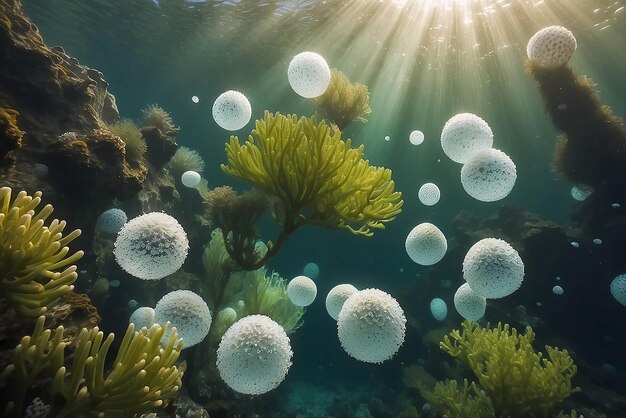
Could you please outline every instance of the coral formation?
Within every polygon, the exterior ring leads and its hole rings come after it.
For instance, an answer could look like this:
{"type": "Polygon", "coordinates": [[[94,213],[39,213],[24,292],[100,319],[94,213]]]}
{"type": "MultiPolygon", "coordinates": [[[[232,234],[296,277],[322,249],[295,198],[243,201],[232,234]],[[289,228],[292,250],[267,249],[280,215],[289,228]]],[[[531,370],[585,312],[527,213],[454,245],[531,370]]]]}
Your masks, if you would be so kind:
{"type": "Polygon", "coordinates": [[[75,230],[63,237],[63,231],[66,225],[65,221],[52,220],[48,226],[44,224],[53,211],[52,205],[47,205],[38,212],[34,211],[41,202],[41,192],[36,192],[33,197],[22,191],[11,201],[12,189],[4,186],[0,191],[0,269],[2,273],[0,280],[0,293],[14,309],[23,315],[34,317],[40,315],[58,302],[61,297],[73,289],[73,284],[77,278],[76,266],[72,265],[83,256],[82,250],[70,255],[67,245],[81,234],[81,230],[75,230]]]}
{"type": "Polygon", "coordinates": [[[247,269],[256,269],[275,256],[286,239],[301,226],[308,224],[334,229],[348,230],[356,235],[369,236],[374,235],[372,229],[383,229],[385,223],[393,220],[401,211],[402,204],[401,193],[394,191],[395,186],[389,169],[370,166],[368,161],[363,159],[363,147],[351,148],[351,140],[342,141],[340,131],[333,132],[325,121],[318,122],[316,117],[298,119],[295,115],[284,116],[279,113],[272,114],[266,111],[262,120],[257,120],[255,128],[245,143],[241,144],[237,136],[232,136],[226,147],[228,164],[221,167],[230,176],[252,183],[276,199],[273,215],[277,224],[281,229],[279,236],[269,248],[264,258],[252,264],[241,265],[247,269]]]}
{"type": "Polygon", "coordinates": [[[327,118],[341,130],[354,121],[362,122],[363,123],[367,122],[367,116],[372,112],[369,103],[369,92],[367,86],[359,83],[351,83],[347,76],[342,72],[336,69],[332,69],[331,74],[330,81],[325,91],[322,95],[315,98],[315,102],[318,107],[327,118]]]}
{"type": "Polygon", "coordinates": [[[155,104],[146,106],[146,108],[142,110],[143,116],[143,123],[144,127],[156,127],[164,136],[174,136],[178,133],[179,129],[174,123],[172,118],[166,110],[155,104]]]}
{"type": "Polygon", "coordinates": [[[126,161],[133,166],[137,166],[141,164],[147,151],[147,145],[140,130],[132,120],[124,119],[123,120],[113,125],[109,126],[109,129],[113,135],[120,137],[124,143],[125,155],[126,161]]]}
{"type": "Polygon", "coordinates": [[[531,328],[527,326],[525,334],[520,334],[508,325],[499,324],[494,328],[483,328],[474,322],[464,320],[461,331],[455,329],[439,344],[442,350],[470,368],[476,377],[478,384],[464,382],[463,388],[459,389],[452,383],[440,385],[438,391],[432,392],[425,391],[425,396],[433,398],[432,406],[441,406],[440,412],[444,413],[448,408],[455,410],[455,403],[488,405],[486,397],[491,401],[492,413],[485,415],[468,415],[472,416],[517,417],[549,417],[567,397],[580,389],[573,387],[571,381],[577,369],[567,351],[552,347],[546,346],[547,355],[535,352],[532,346],[535,335],[531,328]]]}
{"type": "Polygon", "coordinates": [[[468,418],[472,417],[489,418],[495,418],[492,403],[486,392],[482,390],[473,382],[470,384],[466,378],[460,388],[456,380],[447,380],[444,382],[437,382],[432,390],[425,389],[424,387],[420,387],[423,396],[435,411],[442,416],[448,418],[468,418]]]}
{"type": "Polygon", "coordinates": [[[136,332],[132,323],[128,327],[109,372],[105,374],[106,357],[115,337],[110,333],[107,338],[97,327],[83,330],[72,345],[75,349],[71,366],[66,362],[65,349],[68,344],[64,342],[64,328],[60,326],[54,330],[44,329],[45,318],[41,316],[37,321],[32,336],[24,336],[14,351],[13,362],[0,375],[0,386],[6,387],[9,382],[13,383],[6,390],[13,392],[12,403],[5,406],[9,417],[22,417],[25,398],[34,385],[45,393],[54,410],[54,416],[59,418],[80,416],[93,417],[118,416],[133,416],[160,406],[175,395],[181,386],[182,372],[175,364],[182,348],[182,341],[177,339],[176,331],[161,346],[161,340],[169,325],[155,325],[148,329],[143,328],[136,332]],[[59,405],[54,404],[58,396],[66,401],[59,405]]]}

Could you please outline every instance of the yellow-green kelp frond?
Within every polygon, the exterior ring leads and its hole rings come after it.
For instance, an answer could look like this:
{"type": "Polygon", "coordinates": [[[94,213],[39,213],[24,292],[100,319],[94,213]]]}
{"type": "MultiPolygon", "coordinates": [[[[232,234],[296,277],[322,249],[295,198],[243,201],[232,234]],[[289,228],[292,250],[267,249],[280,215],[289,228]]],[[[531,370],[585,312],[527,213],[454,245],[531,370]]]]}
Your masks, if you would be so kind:
{"type": "Polygon", "coordinates": [[[437,382],[433,390],[421,389],[421,394],[431,406],[437,415],[447,418],[488,418],[495,417],[493,407],[490,399],[485,392],[478,387],[473,381],[471,384],[465,378],[460,388],[456,380],[448,380],[444,382],[437,382]]]}
{"type": "Polygon", "coordinates": [[[256,126],[246,143],[241,144],[235,135],[226,146],[228,165],[222,165],[222,170],[236,178],[250,182],[279,199],[283,206],[281,211],[276,211],[279,224],[294,229],[301,224],[312,224],[325,227],[350,230],[353,234],[368,236],[373,234],[372,229],[383,228],[385,223],[394,219],[401,211],[402,204],[401,193],[394,191],[395,186],[389,169],[370,166],[367,160],[363,160],[363,146],[352,148],[350,139],[342,140],[340,131],[333,129],[323,120],[319,122],[315,116],[309,118],[292,115],[273,114],[266,111],[263,118],[256,121],[256,126]]]}
{"type": "Polygon", "coordinates": [[[482,328],[474,322],[464,320],[461,331],[455,330],[440,343],[442,350],[470,367],[476,376],[481,387],[491,398],[496,416],[523,417],[546,417],[554,413],[556,408],[571,394],[580,390],[572,386],[571,381],[577,370],[568,351],[546,346],[547,356],[540,352],[535,352],[532,346],[535,335],[530,327],[526,327],[526,333],[522,335],[508,325],[499,323],[496,328],[482,328]]]}
{"type": "Polygon", "coordinates": [[[79,236],[82,232],[77,229],[63,237],[63,231],[67,222],[55,219],[46,226],[46,221],[53,211],[53,207],[48,204],[36,213],[36,208],[41,202],[41,192],[36,192],[32,197],[22,190],[11,202],[12,189],[4,186],[0,191],[0,294],[20,315],[37,317],[56,304],[63,295],[73,290],[73,284],[77,278],[76,266],[72,265],[83,256],[83,251],[78,251],[71,255],[67,244],[79,236]]]}
{"type": "Polygon", "coordinates": [[[175,395],[181,386],[182,372],[175,365],[182,348],[182,342],[174,331],[166,341],[161,340],[169,324],[164,326],[154,325],[149,329],[145,328],[135,332],[133,323],[128,327],[110,371],[105,374],[106,357],[114,338],[113,333],[106,337],[97,327],[90,330],[83,329],[75,342],[75,350],[71,367],[65,364],[64,352],[66,345],[63,341],[64,327],[59,327],[54,331],[44,328],[45,317],[41,316],[37,322],[32,336],[25,336],[14,351],[12,364],[7,367],[0,377],[0,387],[11,381],[16,382],[7,389],[14,393],[13,402],[6,411],[12,417],[22,417],[24,399],[27,392],[35,383],[51,379],[52,383],[47,383],[39,389],[48,390],[46,397],[51,401],[54,417],[103,417],[108,416],[131,417],[159,406],[175,395]],[[55,408],[54,402],[60,396],[66,400],[55,408]]]}
{"type": "Polygon", "coordinates": [[[372,112],[369,103],[369,92],[367,86],[359,83],[352,84],[344,73],[336,69],[332,69],[330,81],[327,88],[323,94],[315,99],[317,105],[332,123],[336,124],[339,129],[342,130],[353,121],[367,122],[366,117],[372,112]]]}

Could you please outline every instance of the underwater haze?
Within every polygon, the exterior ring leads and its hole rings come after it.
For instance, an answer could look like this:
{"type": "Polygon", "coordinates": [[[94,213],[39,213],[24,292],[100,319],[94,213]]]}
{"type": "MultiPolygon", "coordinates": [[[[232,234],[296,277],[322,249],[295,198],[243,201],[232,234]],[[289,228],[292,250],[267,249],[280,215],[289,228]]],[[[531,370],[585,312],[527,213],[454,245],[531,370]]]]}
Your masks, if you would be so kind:
{"type": "Polygon", "coordinates": [[[264,417],[289,418],[494,417],[626,417],[626,257],[626,0],[0,0],[0,409],[8,417],[264,417]]]}

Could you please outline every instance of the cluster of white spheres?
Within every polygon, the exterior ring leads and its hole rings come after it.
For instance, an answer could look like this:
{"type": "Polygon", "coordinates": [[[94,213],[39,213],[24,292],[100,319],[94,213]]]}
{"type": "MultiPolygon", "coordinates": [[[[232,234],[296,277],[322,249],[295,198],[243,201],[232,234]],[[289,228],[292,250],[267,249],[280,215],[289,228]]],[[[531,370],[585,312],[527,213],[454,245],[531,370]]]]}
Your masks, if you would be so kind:
{"type": "Polygon", "coordinates": [[[456,290],[454,297],[454,306],[457,311],[463,318],[468,320],[477,321],[484,316],[486,309],[486,298],[475,293],[468,283],[464,283],[456,290]]]}
{"type": "Polygon", "coordinates": [[[332,288],[328,293],[325,301],[325,305],[328,313],[334,320],[338,320],[339,314],[346,300],[359,290],[351,284],[341,284],[332,288]]]}
{"type": "Polygon", "coordinates": [[[419,130],[415,130],[411,132],[409,136],[409,140],[412,145],[418,145],[422,144],[425,138],[424,134],[419,130]]]}
{"type": "Polygon", "coordinates": [[[432,183],[424,183],[420,188],[418,192],[418,197],[421,203],[427,206],[432,206],[436,204],[440,199],[440,190],[436,184],[432,183]]]}
{"type": "MultiPolygon", "coordinates": [[[[183,339],[183,347],[188,348],[199,343],[205,338],[209,331],[212,321],[212,317],[209,309],[206,303],[200,296],[193,292],[188,290],[176,290],[165,295],[158,301],[154,310],[155,322],[163,325],[169,321],[172,327],[177,329],[178,337],[183,339]]],[[[171,332],[171,327],[163,337],[164,341],[168,339],[171,332]]]]}
{"type": "Polygon", "coordinates": [[[386,292],[376,289],[365,289],[355,293],[346,300],[339,314],[337,323],[338,329],[338,337],[343,348],[349,355],[358,360],[369,363],[380,363],[393,357],[403,343],[405,335],[406,320],[403,310],[395,299],[386,292]]]}
{"type": "Polygon", "coordinates": [[[488,123],[478,116],[470,113],[462,113],[454,116],[447,121],[442,130],[441,139],[441,145],[444,152],[450,159],[458,163],[465,163],[478,151],[491,148],[493,143],[493,133],[488,123]]]}
{"type": "Polygon", "coordinates": [[[442,299],[438,298],[434,298],[430,304],[430,311],[434,318],[438,321],[442,321],[446,319],[447,315],[447,304],[442,299]]]}
{"type": "Polygon", "coordinates": [[[127,273],[144,280],[157,280],[174,273],[181,267],[187,256],[189,244],[185,231],[175,218],[161,212],[152,212],[134,218],[125,224],[119,232],[116,239],[113,252],[117,262],[127,273]]]}
{"type": "Polygon", "coordinates": [[[550,26],[540,30],[532,36],[527,45],[527,54],[529,59],[536,65],[541,68],[555,68],[567,64],[571,59],[577,47],[577,42],[573,33],[566,28],[561,26],[550,26]]]}
{"type": "Polygon", "coordinates": [[[294,305],[304,307],[309,306],[315,300],[317,293],[317,288],[313,280],[306,276],[297,276],[288,283],[287,292],[288,297],[294,305]]]}
{"type": "Polygon", "coordinates": [[[155,310],[150,307],[140,307],[133,312],[129,319],[129,323],[135,324],[135,330],[140,329],[144,327],[149,328],[154,324],[157,323],[155,319],[155,310]]]}
{"type": "Polygon", "coordinates": [[[473,291],[479,295],[489,299],[501,298],[509,295],[516,291],[522,284],[524,276],[524,265],[517,251],[509,244],[503,240],[494,238],[486,238],[479,241],[468,250],[463,262],[463,276],[473,291]]]}
{"type": "Polygon", "coordinates": [[[289,83],[294,91],[299,95],[305,98],[314,98],[323,94],[326,90],[330,81],[331,75],[331,71],[325,59],[320,55],[314,52],[307,52],[298,53],[291,61],[288,67],[287,73],[289,83]]]}
{"type": "Polygon", "coordinates": [[[222,93],[215,101],[212,110],[213,118],[218,125],[225,130],[234,131],[238,130],[244,127],[251,119],[252,111],[250,103],[246,96],[240,92],[232,90],[222,93]]]}
{"type": "Polygon", "coordinates": [[[121,229],[127,221],[127,217],[126,213],[122,210],[117,208],[112,208],[102,213],[99,217],[96,224],[96,230],[106,233],[111,234],[117,234],[121,229]]]}
{"type": "Polygon", "coordinates": [[[610,285],[610,292],[617,302],[618,301],[622,305],[626,306],[626,274],[621,274],[623,275],[619,275],[613,279],[610,285]]]}
{"type": "Polygon", "coordinates": [[[303,275],[308,277],[314,280],[315,279],[319,276],[320,270],[319,266],[317,263],[313,262],[309,262],[304,266],[303,271],[303,275]]]}
{"type": "Polygon", "coordinates": [[[217,352],[217,368],[222,379],[230,388],[239,393],[251,395],[258,395],[266,393],[276,388],[285,378],[291,365],[292,352],[289,338],[282,327],[270,318],[263,315],[251,315],[240,319],[231,326],[222,337],[217,352]]]}
{"type": "Polygon", "coordinates": [[[198,172],[191,170],[187,171],[185,171],[181,176],[181,181],[184,186],[190,188],[197,188],[200,184],[201,180],[201,176],[198,172]]]}
{"type": "Polygon", "coordinates": [[[502,151],[495,149],[487,149],[476,152],[463,166],[461,172],[461,182],[464,189],[470,196],[480,201],[487,202],[491,202],[499,200],[505,197],[510,193],[514,186],[517,178],[516,167],[512,160],[502,151]]]}
{"type": "Polygon", "coordinates": [[[443,258],[447,250],[447,241],[444,235],[438,227],[430,223],[422,223],[413,228],[408,235],[405,242],[405,247],[408,255],[415,263],[426,266],[435,264],[443,258]]]}

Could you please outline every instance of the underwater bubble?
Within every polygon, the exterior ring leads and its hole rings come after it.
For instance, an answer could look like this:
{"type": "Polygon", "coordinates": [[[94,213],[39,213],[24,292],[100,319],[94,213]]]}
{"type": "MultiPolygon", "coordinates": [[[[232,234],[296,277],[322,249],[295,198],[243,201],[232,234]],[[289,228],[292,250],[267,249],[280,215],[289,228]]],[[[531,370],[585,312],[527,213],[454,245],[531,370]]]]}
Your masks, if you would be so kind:
{"type": "Polygon", "coordinates": [[[157,303],[155,307],[155,322],[162,325],[169,321],[172,326],[163,336],[163,340],[166,341],[171,333],[172,328],[176,327],[178,337],[183,339],[183,347],[188,348],[201,342],[207,335],[212,322],[212,317],[208,306],[204,300],[197,294],[188,290],[177,290],[164,295],[157,303]]]}
{"type": "Polygon", "coordinates": [[[189,188],[196,188],[200,185],[201,181],[201,176],[198,172],[191,170],[187,171],[185,171],[181,176],[181,181],[183,185],[189,188]]]}
{"type": "Polygon", "coordinates": [[[570,193],[572,197],[573,198],[578,201],[583,201],[587,199],[593,192],[593,188],[591,187],[581,185],[577,185],[572,187],[570,193]]]}
{"type": "Polygon", "coordinates": [[[463,166],[461,172],[461,182],[464,189],[471,197],[483,202],[492,202],[503,199],[510,193],[514,186],[517,178],[516,167],[510,157],[500,150],[494,149],[487,149],[476,152],[463,166]]]}
{"type": "Polygon", "coordinates": [[[619,275],[613,279],[610,285],[610,292],[615,299],[621,304],[626,306],[626,274],[621,274],[623,275],[619,275]]]}
{"type": "Polygon", "coordinates": [[[556,285],[552,288],[552,292],[556,295],[562,295],[564,294],[564,290],[561,286],[557,285],[556,285]]]}
{"type": "Polygon", "coordinates": [[[561,279],[561,277],[560,276],[556,276],[555,279],[555,280],[560,281],[561,279]]]}
{"type": "Polygon", "coordinates": [[[288,283],[287,292],[288,297],[294,305],[304,307],[309,306],[315,300],[317,293],[317,288],[313,280],[306,276],[297,276],[288,283]]]}
{"type": "Polygon", "coordinates": [[[385,142],[386,141],[390,141],[390,136],[388,135],[384,137],[385,142]]]}
{"type": "Polygon", "coordinates": [[[468,320],[477,321],[484,316],[486,309],[486,298],[475,293],[467,282],[459,287],[455,293],[454,298],[454,305],[459,315],[468,320]]]}
{"type": "Polygon", "coordinates": [[[575,241],[573,241],[569,244],[573,247],[577,248],[579,247],[579,243],[575,241]]]}
{"type": "Polygon", "coordinates": [[[135,324],[135,330],[138,330],[144,327],[149,328],[156,323],[155,318],[155,313],[153,308],[149,307],[140,307],[133,312],[129,319],[129,323],[135,324]]]}
{"type": "Polygon", "coordinates": [[[527,45],[527,54],[529,59],[536,65],[541,68],[555,68],[567,64],[572,57],[577,47],[576,37],[567,28],[560,26],[550,26],[540,30],[532,36],[527,45]]]}
{"type": "Polygon", "coordinates": [[[597,245],[601,245],[603,243],[602,239],[596,238],[592,240],[593,244],[597,245]]]}
{"type": "Polygon", "coordinates": [[[621,206],[622,205],[618,203],[615,203],[611,204],[611,207],[614,208],[620,208],[621,206]]]}
{"type": "Polygon", "coordinates": [[[113,280],[109,282],[110,287],[116,288],[120,286],[120,281],[116,279],[117,280],[113,280]]]}
{"type": "Polygon", "coordinates": [[[404,273],[405,269],[404,271],[404,268],[399,268],[399,272],[402,273],[404,273]]]}
{"type": "Polygon", "coordinates": [[[99,217],[96,223],[96,229],[97,231],[109,234],[117,234],[122,228],[127,221],[127,217],[126,213],[122,210],[117,208],[112,208],[102,213],[99,217]]]}
{"type": "Polygon", "coordinates": [[[194,96],[191,97],[192,102],[197,104],[197,102],[198,104],[200,100],[199,97],[194,95],[194,96]]]}
{"type": "Polygon", "coordinates": [[[491,148],[493,143],[493,134],[491,129],[487,123],[477,115],[469,113],[462,113],[454,116],[447,121],[443,128],[441,135],[441,145],[444,152],[450,159],[458,163],[464,164],[478,151],[491,148]]]}
{"type": "Polygon", "coordinates": [[[319,54],[312,52],[302,52],[295,56],[290,63],[287,72],[289,83],[294,91],[299,95],[306,98],[312,98],[317,97],[323,94],[328,86],[331,76],[330,68],[324,58],[319,54]]]}
{"type": "Polygon", "coordinates": [[[409,136],[409,140],[412,145],[419,145],[423,142],[425,138],[423,133],[419,130],[415,130],[411,132],[409,136]]]}
{"type": "Polygon", "coordinates": [[[350,284],[341,284],[332,288],[327,295],[325,302],[326,308],[328,313],[333,319],[338,320],[339,314],[346,300],[351,296],[358,291],[357,288],[350,284]]]}
{"type": "Polygon", "coordinates": [[[226,130],[233,131],[243,128],[250,120],[252,111],[250,102],[245,95],[237,91],[230,90],[221,94],[214,102],[212,110],[213,117],[216,123],[222,128],[226,130]]]}
{"type": "Polygon", "coordinates": [[[542,307],[543,306],[542,302],[536,302],[536,306],[538,307],[542,307]]]}
{"type": "Polygon", "coordinates": [[[128,307],[133,308],[137,307],[139,304],[136,300],[132,299],[128,301],[128,307]]]}
{"type": "Polygon", "coordinates": [[[440,199],[440,190],[436,184],[432,183],[426,183],[421,186],[418,192],[418,197],[421,203],[427,206],[432,206],[436,204],[440,199]]]}
{"type": "Polygon", "coordinates": [[[318,264],[314,262],[309,262],[304,266],[303,271],[303,275],[308,277],[314,280],[318,277],[320,273],[320,269],[318,264]]]}
{"type": "Polygon", "coordinates": [[[405,242],[406,251],[409,256],[415,263],[426,266],[435,264],[443,258],[447,250],[447,241],[445,236],[438,227],[430,223],[422,223],[413,228],[408,235],[405,242]]]}
{"type": "Polygon", "coordinates": [[[447,315],[447,304],[442,299],[438,298],[434,298],[430,304],[430,311],[434,318],[438,321],[442,321],[446,319],[447,315]]]}
{"type": "Polygon", "coordinates": [[[518,253],[510,244],[503,240],[495,238],[486,238],[479,241],[468,250],[463,262],[463,276],[473,291],[486,298],[495,299],[510,295],[520,287],[524,278],[524,264],[518,253]]]}

